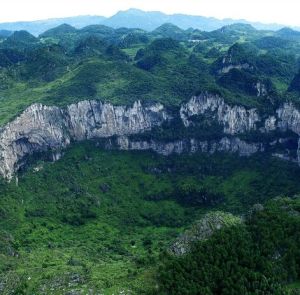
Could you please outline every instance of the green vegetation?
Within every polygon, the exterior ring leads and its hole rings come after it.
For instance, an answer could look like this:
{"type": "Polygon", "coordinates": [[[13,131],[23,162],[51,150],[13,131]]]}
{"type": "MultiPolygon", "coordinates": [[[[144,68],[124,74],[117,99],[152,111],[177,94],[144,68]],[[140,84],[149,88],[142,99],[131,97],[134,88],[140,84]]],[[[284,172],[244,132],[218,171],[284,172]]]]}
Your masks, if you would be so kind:
{"type": "Polygon", "coordinates": [[[300,92],[300,70],[299,73],[297,73],[293,79],[289,88],[289,91],[294,91],[298,93],[300,92]]]}
{"type": "Polygon", "coordinates": [[[182,257],[162,256],[164,260],[158,274],[161,290],[158,294],[178,294],[182,295],[203,294],[268,294],[277,295],[290,294],[290,288],[294,289],[297,285],[286,287],[280,283],[285,284],[298,279],[300,275],[300,253],[299,248],[300,238],[299,197],[295,200],[284,198],[269,203],[266,207],[253,212],[248,216],[245,224],[225,228],[214,234],[209,240],[196,243],[189,254],[182,257]]]}
{"type": "Polygon", "coordinates": [[[24,31],[5,36],[0,45],[0,77],[1,81],[0,94],[1,107],[0,124],[6,123],[33,102],[41,102],[47,104],[57,104],[62,106],[83,99],[99,99],[118,104],[122,103],[131,104],[135,99],[159,101],[169,106],[178,105],[195,94],[205,90],[219,93],[230,102],[264,109],[268,101],[258,99],[254,86],[258,80],[266,86],[267,94],[276,97],[276,105],[289,98],[286,92],[291,83],[290,91],[297,88],[297,77],[292,81],[299,69],[298,59],[300,55],[300,42],[294,32],[286,31],[270,32],[258,31],[248,25],[240,24],[231,25],[212,32],[203,32],[191,29],[183,30],[171,24],[166,24],[149,33],[139,29],[114,29],[101,25],[92,25],[79,30],[67,25],[62,25],[46,32],[37,38],[24,31]],[[247,63],[248,67],[221,75],[220,71],[223,67],[240,65],[247,63]]]}
{"type": "Polygon", "coordinates": [[[67,151],[62,160],[53,164],[32,158],[32,164],[19,178],[19,184],[2,182],[0,186],[1,246],[0,281],[5,283],[5,290],[20,290],[15,294],[39,294],[44,287],[47,291],[54,287],[56,294],[62,294],[62,289],[103,290],[104,294],[110,294],[125,289],[130,289],[135,294],[150,291],[156,283],[156,268],[160,255],[185,227],[212,208],[239,214],[258,202],[263,202],[278,195],[293,195],[300,191],[299,170],[294,164],[284,163],[265,157],[238,159],[233,156],[218,155],[212,156],[203,155],[162,157],[151,153],[102,151],[92,143],[78,144],[67,151]]]}
{"type": "MultiPolygon", "coordinates": [[[[278,147],[276,143],[268,148],[265,153],[247,158],[221,154],[208,155],[199,154],[164,157],[148,152],[103,151],[104,141],[92,141],[72,145],[61,159],[53,164],[46,160],[52,157],[48,153],[32,156],[24,169],[10,184],[0,179],[0,294],[106,294],[190,294],[230,295],[239,294],[296,294],[299,287],[299,198],[293,197],[300,192],[300,169],[296,164],[272,158],[270,153],[288,149],[295,158],[299,140],[294,133],[276,131],[265,134],[255,131],[239,136],[245,141],[266,143],[282,137],[284,142],[278,147]],[[180,234],[191,227],[210,211],[225,212],[217,214],[234,217],[225,224],[231,225],[214,233],[209,239],[195,243],[190,253],[180,257],[169,255],[167,250],[180,234]],[[262,210],[253,210],[253,205],[259,203],[266,207],[262,210]]],[[[227,103],[259,108],[263,118],[285,101],[292,101],[299,106],[299,68],[300,46],[299,34],[286,29],[275,32],[258,31],[249,25],[235,24],[208,33],[192,29],[184,30],[168,23],[151,32],[126,28],[114,29],[101,25],[92,25],[79,30],[65,24],[46,32],[37,38],[24,31],[12,33],[2,32],[0,46],[0,127],[12,119],[33,103],[63,106],[86,99],[95,99],[128,106],[137,100],[163,103],[169,111],[178,114],[180,104],[203,91],[220,94],[227,103]]],[[[193,124],[187,129],[179,118],[141,134],[131,138],[167,142],[181,139],[218,140],[224,136],[223,127],[212,119],[212,114],[207,113],[191,118],[193,124]]]]}

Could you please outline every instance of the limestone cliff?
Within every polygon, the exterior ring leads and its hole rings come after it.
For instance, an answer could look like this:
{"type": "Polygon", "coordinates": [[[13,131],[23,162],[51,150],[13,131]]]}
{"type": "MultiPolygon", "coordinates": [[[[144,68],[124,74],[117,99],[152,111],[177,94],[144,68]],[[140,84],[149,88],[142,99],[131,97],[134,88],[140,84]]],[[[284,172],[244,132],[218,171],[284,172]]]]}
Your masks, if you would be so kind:
{"type": "Polygon", "coordinates": [[[116,142],[106,146],[116,147],[122,150],[151,150],[163,155],[167,156],[174,153],[178,154],[187,153],[203,152],[212,154],[216,152],[221,152],[236,153],[242,156],[249,156],[257,152],[265,150],[261,144],[257,143],[248,143],[237,138],[224,137],[220,140],[216,140],[208,141],[209,140],[202,141],[195,139],[187,139],[179,140],[171,142],[159,142],[154,140],[148,141],[141,141],[131,140],[127,137],[118,137],[116,142]]]}
{"type": "Polygon", "coordinates": [[[224,99],[217,95],[213,95],[206,93],[204,93],[197,97],[194,97],[187,103],[183,105],[180,110],[180,115],[183,122],[187,128],[191,123],[190,118],[196,115],[200,115],[209,112],[211,113],[211,117],[217,121],[224,126],[224,133],[233,135],[256,129],[256,124],[261,121],[260,117],[256,109],[247,109],[242,106],[231,106],[225,103],[224,99]]]}
{"type": "MultiPolygon", "coordinates": [[[[243,106],[227,104],[221,96],[206,93],[192,98],[186,103],[181,106],[179,113],[170,115],[167,109],[161,104],[143,104],[137,100],[131,107],[121,106],[115,106],[111,104],[93,100],[87,100],[61,108],[54,106],[46,106],[39,104],[34,104],[29,107],[17,118],[0,129],[0,174],[9,180],[19,168],[27,157],[37,152],[52,151],[55,159],[58,152],[66,147],[73,141],[80,141],[89,139],[110,138],[115,135],[116,139],[106,146],[110,148],[113,146],[125,150],[152,150],[164,155],[186,152],[190,153],[198,151],[210,153],[219,152],[227,152],[236,153],[242,156],[248,156],[254,153],[264,151],[267,143],[252,142],[239,137],[247,138],[248,132],[253,131],[263,134],[277,131],[284,132],[289,131],[300,137],[300,112],[292,103],[284,103],[274,114],[268,115],[260,114],[258,110],[253,108],[249,109],[243,106]],[[191,136],[165,142],[161,142],[157,140],[143,140],[131,139],[132,135],[139,134],[161,125],[166,121],[172,122],[172,117],[179,117],[186,129],[194,125],[193,118],[204,114],[209,120],[218,122],[223,130],[223,136],[217,139],[199,139],[191,136]]],[[[298,143],[298,161],[300,164],[300,139],[298,143]]],[[[285,140],[277,138],[276,144],[282,144],[285,140]]]]}
{"type": "Polygon", "coordinates": [[[13,174],[20,166],[22,161],[25,157],[37,152],[49,150],[59,150],[64,148],[74,141],[96,138],[109,137],[115,135],[127,135],[134,134],[148,130],[154,126],[159,125],[168,118],[164,108],[161,104],[155,104],[148,106],[144,106],[139,102],[134,103],[132,107],[116,106],[106,103],[102,103],[98,101],[83,101],[76,104],[73,104],[64,109],[53,106],[50,107],[39,104],[32,105],[13,121],[6,125],[0,132],[0,174],[7,178],[11,178],[13,174]]]}

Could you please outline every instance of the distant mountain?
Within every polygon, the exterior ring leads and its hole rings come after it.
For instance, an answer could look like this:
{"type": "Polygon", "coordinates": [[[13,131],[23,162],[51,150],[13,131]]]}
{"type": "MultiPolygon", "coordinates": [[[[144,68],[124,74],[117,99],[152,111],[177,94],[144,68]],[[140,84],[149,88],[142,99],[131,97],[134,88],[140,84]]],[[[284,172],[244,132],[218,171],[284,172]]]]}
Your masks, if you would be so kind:
{"type": "MultiPolygon", "coordinates": [[[[169,15],[156,11],[147,12],[137,9],[131,9],[124,11],[120,11],[114,15],[108,18],[101,16],[81,16],[43,20],[24,22],[0,23],[0,30],[7,30],[11,31],[22,30],[26,30],[36,36],[50,29],[63,24],[68,24],[78,29],[91,25],[100,24],[115,28],[127,27],[128,28],[139,28],[144,30],[151,31],[166,23],[170,23],[182,29],[186,29],[190,28],[199,29],[203,31],[211,31],[236,23],[252,25],[254,28],[262,30],[277,30],[282,29],[285,25],[277,24],[265,24],[257,22],[252,22],[244,20],[225,19],[221,20],[216,18],[210,17],[196,16],[181,14],[175,14],[169,15]]],[[[300,28],[295,28],[293,29],[300,30],[300,28]]]]}
{"type": "Polygon", "coordinates": [[[159,12],[145,12],[141,10],[134,9],[130,9],[126,11],[121,11],[117,13],[103,22],[106,25],[115,28],[126,27],[130,27],[140,28],[149,31],[151,31],[163,24],[169,22],[169,18],[166,14],[159,12]]]}
{"type": "Polygon", "coordinates": [[[220,29],[223,32],[239,32],[250,33],[255,31],[256,30],[251,24],[239,23],[235,23],[233,24],[232,24],[225,26],[220,29]]]}
{"type": "Polygon", "coordinates": [[[287,27],[284,27],[276,32],[276,35],[281,38],[284,39],[292,41],[300,41],[300,32],[287,27]]]}
{"type": "Polygon", "coordinates": [[[128,10],[119,12],[113,16],[103,21],[103,24],[110,26],[114,28],[123,27],[127,27],[131,28],[133,27],[140,28],[146,30],[151,31],[160,26],[166,23],[171,23],[183,29],[193,28],[198,29],[205,31],[212,31],[221,28],[221,27],[235,23],[239,23],[250,24],[258,29],[269,30],[277,30],[285,26],[278,24],[265,24],[257,22],[251,22],[244,20],[225,19],[221,20],[216,18],[211,17],[195,16],[182,14],[178,14],[168,15],[157,11],[147,12],[137,9],[130,9],[128,10]]]}
{"type": "Polygon", "coordinates": [[[99,24],[105,20],[105,17],[99,16],[75,16],[77,17],[60,18],[43,20],[33,21],[20,22],[0,23],[0,30],[5,30],[14,31],[25,30],[36,36],[48,30],[63,24],[68,24],[77,28],[81,28],[93,24],[99,24]]]}
{"type": "Polygon", "coordinates": [[[31,34],[26,31],[22,30],[20,31],[15,31],[12,35],[8,37],[7,41],[18,42],[23,42],[32,43],[37,42],[37,38],[35,37],[31,34]]]}

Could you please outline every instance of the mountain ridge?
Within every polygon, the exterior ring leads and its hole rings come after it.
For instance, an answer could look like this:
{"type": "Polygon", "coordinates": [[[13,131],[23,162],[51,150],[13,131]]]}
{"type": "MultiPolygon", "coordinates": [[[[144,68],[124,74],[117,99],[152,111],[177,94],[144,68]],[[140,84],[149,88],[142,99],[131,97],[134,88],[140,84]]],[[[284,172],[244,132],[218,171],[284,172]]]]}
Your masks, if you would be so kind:
{"type": "MultiPolygon", "coordinates": [[[[131,8],[131,9],[120,11],[110,17],[106,17],[97,15],[83,15],[71,17],[46,19],[31,21],[21,21],[0,23],[0,30],[7,30],[11,31],[22,30],[26,30],[35,35],[38,35],[50,29],[65,23],[75,27],[76,28],[82,28],[89,25],[97,24],[101,24],[113,27],[114,28],[126,27],[131,28],[140,28],[149,31],[153,30],[165,23],[172,23],[183,29],[193,28],[205,31],[212,31],[220,28],[224,26],[236,23],[241,23],[253,25],[256,29],[267,30],[278,30],[288,26],[282,24],[254,22],[242,19],[234,19],[228,18],[220,19],[213,17],[197,16],[178,13],[174,14],[168,14],[158,11],[144,11],[139,9],[131,8]]],[[[300,27],[291,27],[291,28],[299,31],[300,27]]]]}

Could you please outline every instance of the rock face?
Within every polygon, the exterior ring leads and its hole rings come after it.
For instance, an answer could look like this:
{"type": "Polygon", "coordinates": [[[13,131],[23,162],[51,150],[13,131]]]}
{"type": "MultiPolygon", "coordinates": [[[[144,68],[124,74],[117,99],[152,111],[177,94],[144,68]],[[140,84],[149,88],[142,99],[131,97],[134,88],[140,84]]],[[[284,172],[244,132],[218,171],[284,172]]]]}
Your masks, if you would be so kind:
{"type": "Polygon", "coordinates": [[[293,106],[293,104],[289,103],[285,103],[282,107],[277,110],[278,123],[278,127],[283,131],[290,130],[297,134],[298,135],[300,135],[300,111],[293,106]]]}
{"type": "MultiPolygon", "coordinates": [[[[232,65],[234,64],[227,65],[224,65],[221,70],[218,71],[219,74],[225,74],[230,72],[230,70],[235,69],[241,70],[244,69],[250,69],[251,67],[248,63],[245,63],[241,64],[232,65]]],[[[223,62],[224,64],[226,63],[224,62],[223,62]]]]}
{"type": "Polygon", "coordinates": [[[244,106],[231,106],[225,103],[224,99],[216,95],[212,95],[207,93],[204,93],[197,97],[194,97],[187,103],[183,105],[180,110],[180,115],[183,122],[187,128],[191,123],[190,118],[196,115],[202,115],[209,112],[212,114],[212,118],[218,121],[222,125],[224,126],[224,133],[233,135],[237,134],[242,133],[256,129],[256,124],[261,121],[260,117],[256,109],[251,109],[247,110],[244,106]]]}
{"type": "Polygon", "coordinates": [[[5,126],[0,132],[0,174],[9,179],[22,163],[21,162],[25,157],[37,152],[51,150],[56,151],[64,148],[74,141],[97,138],[135,134],[150,129],[154,126],[160,125],[163,121],[167,120],[167,115],[162,104],[156,104],[149,106],[144,106],[139,102],[134,103],[133,107],[115,106],[95,101],[82,101],[77,104],[73,104],[64,109],[34,104],[27,109],[17,118],[5,126]]]}
{"type": "Polygon", "coordinates": [[[285,103],[282,107],[277,110],[278,124],[278,128],[283,131],[291,130],[292,132],[296,133],[299,137],[298,143],[297,156],[298,163],[300,166],[300,111],[293,106],[293,104],[289,103],[285,103]]]}
{"type": "Polygon", "coordinates": [[[255,85],[254,86],[255,91],[256,89],[256,93],[257,97],[265,96],[268,95],[268,90],[266,85],[260,81],[257,81],[255,85]]]}
{"type": "Polygon", "coordinates": [[[242,222],[241,219],[229,213],[221,212],[211,212],[207,214],[201,219],[197,222],[189,229],[177,238],[170,248],[170,252],[178,256],[183,255],[189,252],[194,242],[201,241],[208,239],[211,235],[222,228],[239,224],[242,222]]]}
{"type": "MultiPolygon", "coordinates": [[[[248,109],[243,106],[227,104],[221,96],[203,93],[197,97],[193,97],[186,103],[181,106],[179,113],[171,116],[161,103],[144,105],[137,100],[131,107],[121,106],[115,106],[111,104],[93,100],[86,100],[63,108],[34,104],[29,107],[17,118],[0,129],[0,176],[10,179],[13,175],[23,164],[27,157],[37,152],[52,151],[54,161],[61,157],[61,150],[68,146],[71,142],[93,139],[116,137],[107,144],[108,148],[116,147],[123,150],[151,150],[164,155],[175,153],[179,154],[185,152],[192,153],[198,151],[210,153],[219,152],[227,152],[236,153],[242,156],[248,156],[254,153],[264,151],[267,143],[252,142],[241,140],[239,136],[245,136],[251,131],[262,133],[274,132],[278,129],[282,132],[290,131],[300,137],[300,112],[292,103],[284,103],[274,114],[267,116],[260,114],[255,108],[248,109]],[[184,129],[194,125],[193,118],[197,116],[204,116],[210,120],[218,122],[224,134],[217,139],[209,140],[189,137],[167,142],[160,142],[156,140],[134,140],[130,136],[148,131],[155,127],[160,126],[166,121],[170,121],[176,116],[181,119],[184,129]]],[[[300,139],[298,145],[298,162],[300,165],[300,139]]],[[[276,143],[282,144],[284,140],[277,139],[276,143]]]]}
{"type": "MultiPolygon", "coordinates": [[[[194,122],[192,120],[193,116],[202,115],[207,113],[211,113],[211,118],[217,121],[223,126],[223,131],[225,134],[236,135],[249,132],[250,131],[258,131],[262,133],[278,130],[283,132],[290,131],[300,136],[300,111],[291,103],[285,103],[279,108],[277,110],[275,114],[263,119],[256,109],[246,109],[245,107],[236,105],[232,106],[225,103],[224,99],[218,96],[207,93],[202,93],[200,96],[194,97],[180,108],[180,116],[185,126],[188,127],[194,122]]],[[[299,137],[297,154],[299,166],[300,164],[300,139],[299,137]]]]}
{"type": "Polygon", "coordinates": [[[212,154],[216,152],[222,152],[237,153],[241,156],[249,156],[257,152],[265,150],[264,149],[263,145],[255,143],[248,143],[237,138],[233,138],[225,137],[220,140],[208,141],[200,141],[196,139],[180,140],[172,142],[158,142],[153,140],[149,141],[134,141],[127,137],[120,137],[116,139],[116,144],[111,144],[112,148],[116,146],[121,150],[151,150],[163,155],[167,156],[174,153],[178,154],[187,153],[194,153],[199,151],[212,154]]]}

